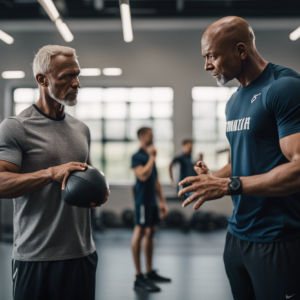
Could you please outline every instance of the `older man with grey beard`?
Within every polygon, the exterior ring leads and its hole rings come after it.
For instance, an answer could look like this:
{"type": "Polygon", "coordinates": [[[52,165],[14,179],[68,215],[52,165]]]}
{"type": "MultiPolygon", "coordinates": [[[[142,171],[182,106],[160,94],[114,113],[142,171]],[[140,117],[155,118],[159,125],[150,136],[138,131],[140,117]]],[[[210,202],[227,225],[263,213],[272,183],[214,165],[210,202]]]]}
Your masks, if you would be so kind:
{"type": "MultiPolygon", "coordinates": [[[[33,62],[33,72],[39,86],[40,96],[37,103],[21,112],[18,116],[5,119],[0,126],[0,198],[14,198],[14,243],[12,269],[13,277],[13,291],[15,300],[39,300],[43,299],[64,300],[93,300],[95,296],[95,276],[97,264],[97,255],[91,232],[90,219],[90,210],[66,205],[62,200],[61,192],[70,173],[75,170],[84,171],[89,163],[90,133],[87,126],[64,112],[65,105],[74,106],[77,102],[77,95],[80,84],[78,78],[80,69],[75,50],[68,47],[47,45],[38,51],[33,62]]],[[[106,201],[109,193],[107,190],[106,201]]]]}

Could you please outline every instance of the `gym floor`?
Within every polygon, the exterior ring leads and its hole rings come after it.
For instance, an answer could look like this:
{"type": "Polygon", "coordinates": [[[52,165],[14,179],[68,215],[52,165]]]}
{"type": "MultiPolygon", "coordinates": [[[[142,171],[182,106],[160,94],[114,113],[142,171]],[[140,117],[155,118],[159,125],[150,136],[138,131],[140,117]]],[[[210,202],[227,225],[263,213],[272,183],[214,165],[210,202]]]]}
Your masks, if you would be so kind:
{"type": "MultiPolygon", "coordinates": [[[[96,299],[103,300],[221,300],[232,300],[230,288],[225,272],[222,257],[225,240],[226,230],[207,233],[199,233],[191,231],[187,234],[176,230],[159,230],[156,236],[156,243],[154,265],[159,271],[160,275],[172,277],[172,284],[160,284],[162,292],[154,294],[149,294],[141,292],[135,292],[133,289],[134,271],[130,248],[130,242],[132,231],[125,229],[110,229],[103,234],[95,233],[96,244],[99,260],[97,273],[96,294],[96,299]]],[[[0,300],[12,300],[11,261],[12,245],[7,243],[0,243],[0,300]]]]}

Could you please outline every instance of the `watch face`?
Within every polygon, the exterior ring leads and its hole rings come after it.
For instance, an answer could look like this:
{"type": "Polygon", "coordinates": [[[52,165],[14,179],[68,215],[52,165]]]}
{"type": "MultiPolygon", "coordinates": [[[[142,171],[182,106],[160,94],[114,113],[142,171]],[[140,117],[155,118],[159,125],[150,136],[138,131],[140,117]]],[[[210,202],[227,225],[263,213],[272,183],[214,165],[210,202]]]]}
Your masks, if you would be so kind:
{"type": "Polygon", "coordinates": [[[232,180],[231,184],[231,188],[234,190],[238,189],[240,186],[239,181],[235,180],[232,180]]]}

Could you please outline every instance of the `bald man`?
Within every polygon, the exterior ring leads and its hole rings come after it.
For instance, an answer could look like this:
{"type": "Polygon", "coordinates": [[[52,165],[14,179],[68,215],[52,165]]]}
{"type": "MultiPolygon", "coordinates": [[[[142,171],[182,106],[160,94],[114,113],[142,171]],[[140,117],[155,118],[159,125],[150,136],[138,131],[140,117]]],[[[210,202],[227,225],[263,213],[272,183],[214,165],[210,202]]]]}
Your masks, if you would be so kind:
{"type": "Polygon", "coordinates": [[[220,86],[235,78],[239,81],[240,85],[237,91],[230,98],[226,107],[226,132],[231,148],[231,163],[212,175],[205,163],[200,161],[195,168],[198,176],[185,178],[179,185],[192,184],[179,192],[179,197],[186,193],[194,193],[183,202],[183,207],[195,201],[194,207],[195,211],[206,201],[220,198],[226,195],[232,195],[234,210],[229,222],[224,253],[225,269],[230,282],[233,295],[235,300],[259,300],[300,299],[300,151],[300,75],[291,69],[267,62],[261,57],[256,48],[253,30],[245,20],[237,17],[226,17],[212,24],[205,32],[202,38],[202,53],[205,60],[205,70],[210,72],[220,86]]]}

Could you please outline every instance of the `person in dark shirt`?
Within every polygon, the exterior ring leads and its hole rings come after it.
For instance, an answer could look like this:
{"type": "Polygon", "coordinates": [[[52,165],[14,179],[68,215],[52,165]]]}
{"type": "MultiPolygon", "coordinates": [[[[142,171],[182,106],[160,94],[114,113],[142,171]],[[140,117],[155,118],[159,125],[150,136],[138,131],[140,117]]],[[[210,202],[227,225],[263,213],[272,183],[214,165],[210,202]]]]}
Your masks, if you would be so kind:
{"type": "Polygon", "coordinates": [[[204,162],[199,161],[196,169],[198,176],[185,178],[179,185],[192,184],[179,192],[179,196],[184,193],[193,192],[191,196],[183,202],[183,207],[196,200],[194,209],[198,209],[206,201],[220,198],[230,194],[235,208],[229,222],[224,253],[225,269],[230,282],[234,299],[259,300],[300,299],[300,258],[300,142],[300,74],[291,69],[265,61],[258,52],[255,45],[255,37],[252,29],[246,21],[237,17],[226,17],[212,24],[205,32],[202,38],[202,53],[206,60],[205,69],[211,72],[220,86],[235,78],[240,82],[239,88],[231,97],[226,106],[226,133],[231,147],[231,162],[213,175],[208,173],[208,168],[204,162]]]}
{"type": "MultiPolygon", "coordinates": [[[[189,176],[196,176],[197,174],[195,170],[194,171],[195,162],[192,161],[193,141],[190,139],[184,139],[182,143],[182,154],[179,155],[175,157],[172,161],[169,166],[169,174],[173,185],[177,185],[178,182],[176,183],[173,177],[173,167],[177,164],[181,165],[180,166],[180,170],[179,181],[180,181],[189,176]]],[[[198,154],[197,161],[202,160],[202,154],[198,154]]],[[[188,194],[185,196],[187,197],[190,195],[188,194]]],[[[184,187],[188,186],[189,185],[185,185],[184,187]]]]}
{"type": "Polygon", "coordinates": [[[141,289],[150,292],[156,292],[161,290],[152,282],[170,282],[170,279],[160,276],[157,272],[152,269],[152,260],[154,244],[154,235],[156,227],[160,220],[165,218],[168,214],[168,208],[166,204],[166,200],[163,194],[161,185],[158,179],[155,162],[156,156],[156,150],[153,145],[153,134],[151,128],[144,127],[139,129],[137,134],[140,141],[140,150],[132,156],[132,163],[131,165],[136,177],[135,193],[135,226],[132,239],[132,249],[136,271],[136,279],[134,285],[134,289],[141,289]],[[146,258],[146,267],[147,271],[146,275],[142,275],[140,264],[140,254],[141,242],[144,237],[145,254],[146,258]],[[156,195],[159,197],[160,204],[157,203],[156,195]],[[159,216],[159,212],[161,212],[161,216],[159,216]]]}

